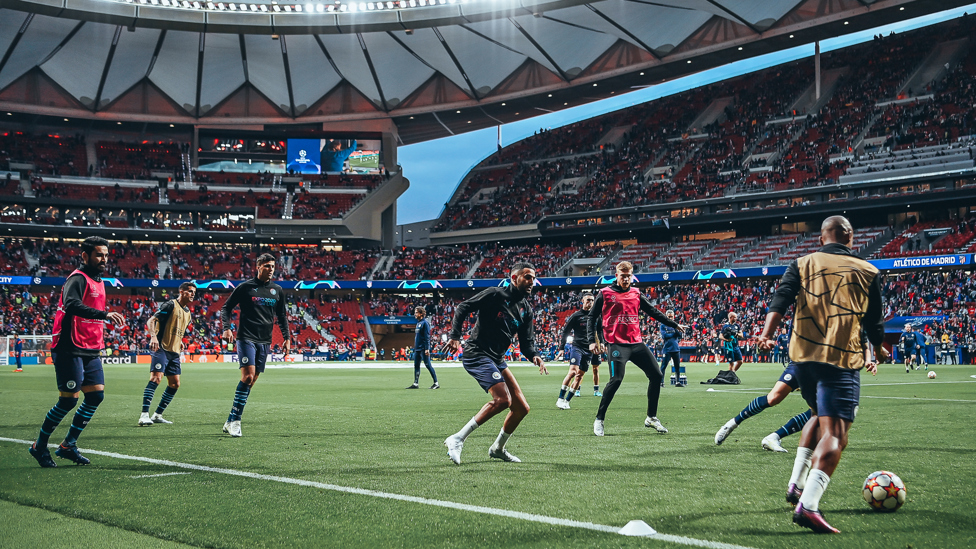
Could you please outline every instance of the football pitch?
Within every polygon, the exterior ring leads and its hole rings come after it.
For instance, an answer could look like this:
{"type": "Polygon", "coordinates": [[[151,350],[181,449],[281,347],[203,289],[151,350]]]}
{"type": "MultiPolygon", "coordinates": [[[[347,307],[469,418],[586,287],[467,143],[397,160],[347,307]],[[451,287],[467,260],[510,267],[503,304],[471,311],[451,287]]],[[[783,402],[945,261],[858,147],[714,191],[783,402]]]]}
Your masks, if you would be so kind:
{"type": "MultiPolygon", "coordinates": [[[[770,389],[782,370],[778,364],[744,364],[738,386],[699,385],[718,371],[714,365],[687,364],[690,386],[663,389],[659,416],[671,433],[662,435],[644,427],[646,379],[636,367],[629,372],[610,409],[603,439],[591,434],[597,403],[588,373],[582,391],[565,412],[554,407],[565,364],[549,363],[551,375],[542,377],[533,366],[512,366],[532,409],[507,446],[523,463],[506,463],[489,459],[486,452],[502,424],[496,417],[467,438],[459,467],[448,460],[443,443],[487,401],[485,393],[461,368],[435,363],[442,390],[403,390],[412,380],[412,367],[357,368],[347,362],[344,368],[272,368],[262,375],[245,408],[242,439],[221,434],[239,376],[234,365],[186,365],[180,389],[165,415],[174,424],[136,427],[148,371],[144,365],[106,365],[106,398],[78,443],[93,464],[83,468],[59,459],[57,469],[40,469],[25,449],[57,397],[52,367],[34,366],[19,374],[0,372],[0,547],[56,546],[61,547],[642,547],[775,548],[838,547],[964,548],[976,546],[976,508],[957,498],[976,489],[976,440],[972,430],[976,399],[976,366],[935,366],[936,381],[897,365],[882,365],[879,376],[862,375],[862,401],[847,449],[820,507],[842,534],[825,538],[791,524],[791,507],[783,501],[798,436],[783,439],[789,455],[761,450],[760,440],[806,407],[798,394],[744,422],[721,447],[714,444],[714,432],[752,400],[770,389]],[[860,487],[867,475],[882,468],[899,474],[908,487],[907,504],[893,515],[875,512],[862,500],[860,487]],[[615,532],[631,520],[643,520],[660,533],[650,537],[625,537],[615,532]]],[[[52,435],[52,443],[61,441],[71,416],[52,435]]],[[[428,374],[422,371],[421,387],[430,386],[428,374]]]]}

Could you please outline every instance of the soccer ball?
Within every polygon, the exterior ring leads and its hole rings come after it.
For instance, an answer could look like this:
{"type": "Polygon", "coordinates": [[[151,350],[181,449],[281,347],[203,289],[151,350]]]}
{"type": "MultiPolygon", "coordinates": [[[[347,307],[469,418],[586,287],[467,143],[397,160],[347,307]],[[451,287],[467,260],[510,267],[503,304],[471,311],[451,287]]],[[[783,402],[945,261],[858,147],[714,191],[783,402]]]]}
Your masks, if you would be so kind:
{"type": "Polygon", "coordinates": [[[937,375],[936,376],[936,372],[932,371],[929,371],[927,375],[928,378],[931,379],[935,379],[937,375]]]}
{"type": "Polygon", "coordinates": [[[891,472],[882,470],[870,474],[865,481],[863,489],[863,496],[866,502],[874,509],[884,512],[894,512],[903,505],[906,499],[906,488],[903,482],[898,476],[891,472]]]}

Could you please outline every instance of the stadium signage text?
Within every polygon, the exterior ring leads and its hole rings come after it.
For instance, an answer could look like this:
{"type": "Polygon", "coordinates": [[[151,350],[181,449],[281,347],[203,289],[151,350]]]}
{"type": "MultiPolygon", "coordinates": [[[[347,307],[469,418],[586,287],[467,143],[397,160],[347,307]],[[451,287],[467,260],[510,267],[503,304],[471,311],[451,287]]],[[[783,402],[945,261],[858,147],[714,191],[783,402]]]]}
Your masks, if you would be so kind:
{"type": "MultiPolygon", "coordinates": [[[[339,281],[332,280],[276,281],[282,288],[299,290],[308,289],[367,289],[390,290],[404,289],[412,290],[447,289],[481,289],[507,285],[508,279],[430,280],[361,280],[339,281]]],[[[786,265],[704,271],[681,271],[658,273],[641,273],[639,283],[644,284],[698,281],[707,280],[714,281],[735,278],[781,277],[786,269],[786,265]]],[[[920,257],[870,260],[871,264],[881,270],[890,270],[973,265],[972,254],[956,254],[920,257]]],[[[610,284],[615,280],[613,276],[580,276],[571,278],[559,277],[536,278],[535,285],[545,287],[591,287],[610,284]]],[[[111,279],[114,287],[175,289],[186,280],[134,279],[111,279]]],[[[65,277],[38,277],[12,276],[0,278],[0,285],[21,285],[60,286],[64,284],[65,277]]],[[[233,289],[239,282],[224,280],[192,280],[196,287],[202,289],[233,289]]],[[[377,322],[377,324],[387,324],[390,322],[377,322]]]]}

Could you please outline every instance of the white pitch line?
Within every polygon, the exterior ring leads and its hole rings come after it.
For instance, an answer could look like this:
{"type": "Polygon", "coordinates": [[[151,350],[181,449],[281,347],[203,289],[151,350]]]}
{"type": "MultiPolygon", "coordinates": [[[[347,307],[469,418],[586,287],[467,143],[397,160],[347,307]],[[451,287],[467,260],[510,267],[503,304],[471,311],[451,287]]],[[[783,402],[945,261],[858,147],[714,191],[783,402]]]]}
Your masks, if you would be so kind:
{"type": "Polygon", "coordinates": [[[927,401],[954,402],[959,402],[976,403],[976,400],[945,399],[931,398],[909,397],[881,396],[871,396],[861,395],[860,399],[861,398],[886,399],[908,400],[927,401]]]}
{"type": "MultiPolygon", "coordinates": [[[[861,394],[859,398],[888,399],[926,401],[959,402],[976,403],[976,400],[944,399],[931,398],[911,397],[881,396],[870,396],[861,394]]],[[[755,391],[726,390],[718,389],[708,389],[709,392],[721,392],[741,394],[766,394],[766,391],[759,392],[755,391]]],[[[898,384],[881,384],[884,385],[900,385],[898,384]]],[[[909,383],[905,383],[904,385],[909,385],[909,383]]]]}
{"type": "Polygon", "coordinates": [[[190,475],[190,472],[172,472],[168,473],[145,475],[131,476],[127,478],[133,479],[162,477],[180,475],[190,475]]]}
{"type": "MultiPolygon", "coordinates": [[[[502,509],[453,502],[352,487],[348,487],[300,479],[255,473],[231,469],[219,468],[152,458],[86,449],[84,453],[179,468],[282,483],[379,498],[400,501],[528,521],[556,526],[578,528],[607,533],[619,534],[621,527],[611,526],[502,509]]],[[[646,537],[651,539],[710,549],[753,549],[744,546],[667,534],[657,533],[646,537]]],[[[0,437],[0,441],[31,445],[32,441],[0,437]]],[[[52,448],[58,445],[51,444],[52,448]]]]}

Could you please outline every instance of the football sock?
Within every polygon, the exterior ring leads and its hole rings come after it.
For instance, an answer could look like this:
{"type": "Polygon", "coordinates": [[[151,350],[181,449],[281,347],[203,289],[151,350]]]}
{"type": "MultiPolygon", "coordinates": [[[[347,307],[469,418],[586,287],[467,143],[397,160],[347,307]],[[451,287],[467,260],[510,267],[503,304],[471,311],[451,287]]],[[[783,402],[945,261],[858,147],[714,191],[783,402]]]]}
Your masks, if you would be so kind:
{"type": "Polygon", "coordinates": [[[163,413],[174,397],[178,389],[177,387],[167,386],[155,412],[157,414],[162,415],[163,413]]]}
{"type": "Polygon", "coordinates": [[[154,394],[158,386],[158,383],[151,381],[149,381],[144,391],[142,411],[144,413],[149,413],[150,406],[152,401],[154,397],[154,394]]]}
{"type": "Polygon", "coordinates": [[[511,436],[511,433],[506,433],[502,427],[498,436],[495,441],[491,447],[493,449],[504,449],[507,442],[511,436]]]}
{"type": "Polygon", "coordinates": [[[78,409],[75,414],[67,435],[64,440],[63,444],[69,446],[75,444],[81,433],[87,425],[100,404],[104,398],[104,391],[94,391],[86,393],[82,404],[78,409]]]}
{"type": "Polygon", "coordinates": [[[742,423],[746,419],[759,413],[769,407],[767,396],[763,395],[755,399],[734,418],[737,425],[742,423]]]}
{"type": "Polygon", "coordinates": [[[240,381],[237,387],[234,399],[228,421],[240,421],[250,391],[250,387],[242,381],[240,381]]]}
{"type": "Polygon", "coordinates": [[[800,431],[809,420],[812,414],[812,410],[808,410],[791,418],[786,424],[781,427],[775,432],[781,439],[800,431]]]}
{"type": "Polygon", "coordinates": [[[479,426],[475,419],[473,417],[455,436],[459,438],[463,441],[479,426]]]}
{"type": "Polygon", "coordinates": [[[596,384],[594,386],[594,392],[600,391],[599,390],[599,386],[600,385],[596,384]]]}
{"type": "Polygon", "coordinates": [[[569,387],[566,385],[562,385],[561,388],[559,395],[559,399],[561,399],[565,398],[566,394],[567,391],[569,387]]]}
{"type": "Polygon", "coordinates": [[[568,386],[565,398],[568,402],[575,396],[576,390],[575,390],[568,386]]]}
{"type": "Polygon", "coordinates": [[[830,477],[825,473],[818,469],[813,469],[809,472],[807,485],[803,492],[800,499],[800,503],[804,509],[812,511],[817,511],[819,506],[819,502],[830,482],[830,477]]]}
{"type": "Polygon", "coordinates": [[[414,383],[415,385],[419,384],[420,370],[420,369],[419,365],[416,365],[414,371],[415,374],[414,379],[414,383]]]}
{"type": "Polygon", "coordinates": [[[805,487],[807,480],[808,472],[812,462],[813,448],[798,447],[789,484],[795,484],[801,491],[805,487]]]}
{"type": "Polygon", "coordinates": [[[42,424],[39,435],[37,439],[37,449],[43,451],[46,447],[49,441],[50,436],[67,414],[77,405],[78,397],[65,397],[61,396],[54,407],[48,412],[44,421],[42,424]]]}

